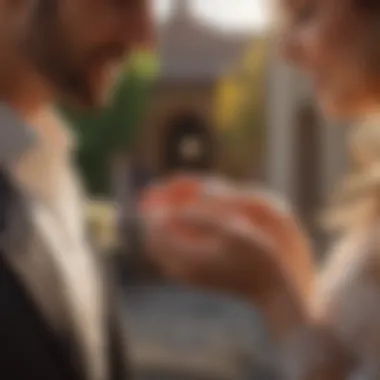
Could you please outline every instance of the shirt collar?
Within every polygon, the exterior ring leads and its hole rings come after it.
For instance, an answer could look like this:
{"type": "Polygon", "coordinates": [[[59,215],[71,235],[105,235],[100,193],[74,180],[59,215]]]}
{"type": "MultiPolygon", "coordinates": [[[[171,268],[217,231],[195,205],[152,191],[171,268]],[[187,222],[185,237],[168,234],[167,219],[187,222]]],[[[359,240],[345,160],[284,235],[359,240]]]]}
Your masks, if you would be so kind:
{"type": "Polygon", "coordinates": [[[32,128],[31,129],[18,113],[5,103],[0,103],[0,164],[11,165],[18,161],[29,148],[33,145],[36,138],[32,128]]]}

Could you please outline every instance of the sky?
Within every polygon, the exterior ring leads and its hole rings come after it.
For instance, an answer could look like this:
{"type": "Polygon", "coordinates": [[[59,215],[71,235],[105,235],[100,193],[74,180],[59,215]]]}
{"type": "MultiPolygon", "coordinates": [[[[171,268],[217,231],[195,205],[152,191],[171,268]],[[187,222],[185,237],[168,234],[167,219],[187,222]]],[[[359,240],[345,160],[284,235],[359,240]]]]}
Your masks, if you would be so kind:
{"type": "MultiPolygon", "coordinates": [[[[262,30],[266,26],[268,19],[268,12],[266,6],[270,0],[189,0],[195,14],[204,20],[221,28],[228,30],[262,30]]],[[[170,10],[174,1],[184,1],[182,0],[154,0],[158,19],[163,20],[170,14],[170,10]]]]}

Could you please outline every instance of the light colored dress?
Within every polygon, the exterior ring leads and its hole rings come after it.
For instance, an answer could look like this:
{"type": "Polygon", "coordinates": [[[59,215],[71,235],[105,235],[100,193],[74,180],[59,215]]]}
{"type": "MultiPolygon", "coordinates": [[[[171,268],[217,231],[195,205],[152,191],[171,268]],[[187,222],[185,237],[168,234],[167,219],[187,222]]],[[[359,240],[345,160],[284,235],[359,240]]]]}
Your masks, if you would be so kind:
{"type": "Polygon", "coordinates": [[[352,379],[371,379],[380,378],[380,224],[352,232],[345,236],[333,249],[324,266],[317,285],[317,293],[314,301],[315,313],[319,318],[327,320],[339,337],[354,354],[358,360],[358,365],[352,379]]]}

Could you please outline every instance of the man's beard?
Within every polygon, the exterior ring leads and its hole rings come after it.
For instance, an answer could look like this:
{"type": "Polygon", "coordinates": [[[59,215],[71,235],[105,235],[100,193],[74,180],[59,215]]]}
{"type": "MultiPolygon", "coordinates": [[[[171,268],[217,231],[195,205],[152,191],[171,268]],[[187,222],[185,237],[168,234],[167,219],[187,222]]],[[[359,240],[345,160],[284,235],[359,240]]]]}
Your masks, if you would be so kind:
{"type": "Polygon", "coordinates": [[[47,81],[53,92],[60,101],[86,107],[92,107],[96,101],[87,80],[85,70],[81,71],[81,66],[79,62],[75,62],[76,55],[74,51],[74,47],[66,35],[58,17],[58,0],[39,0],[34,11],[34,16],[29,27],[29,34],[22,43],[21,49],[26,52],[27,58],[31,65],[33,65],[40,76],[47,81]]]}

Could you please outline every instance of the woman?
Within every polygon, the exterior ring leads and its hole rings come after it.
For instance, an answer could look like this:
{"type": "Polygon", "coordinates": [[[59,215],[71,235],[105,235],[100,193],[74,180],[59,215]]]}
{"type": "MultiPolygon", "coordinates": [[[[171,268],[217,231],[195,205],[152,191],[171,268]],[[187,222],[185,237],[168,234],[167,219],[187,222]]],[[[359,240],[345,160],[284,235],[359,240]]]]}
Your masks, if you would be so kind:
{"type": "MultiPolygon", "coordinates": [[[[312,298],[309,292],[302,292],[302,272],[311,282],[316,273],[305,258],[311,255],[303,233],[289,213],[285,214],[258,196],[252,202],[259,205],[260,215],[252,226],[241,213],[231,213],[226,217],[221,217],[200,202],[192,204],[190,212],[179,208],[170,214],[161,210],[153,221],[146,226],[148,242],[155,242],[148,248],[152,258],[171,276],[196,285],[236,294],[260,306],[267,317],[273,332],[283,350],[284,371],[291,379],[317,379],[378,378],[380,374],[380,327],[379,323],[380,307],[380,248],[378,228],[380,199],[378,192],[376,148],[365,145],[374,141],[371,137],[358,151],[356,142],[363,139],[355,136],[355,151],[357,162],[357,173],[344,185],[343,192],[337,199],[342,202],[348,199],[333,215],[343,219],[342,232],[343,239],[335,245],[326,269],[318,279],[315,294],[312,298]],[[208,236],[208,244],[189,244],[170,231],[170,226],[182,224],[208,236]],[[299,265],[296,274],[286,267],[286,258],[292,253],[299,265]]],[[[283,0],[281,16],[283,16],[282,49],[286,57],[301,68],[311,77],[322,108],[328,116],[336,118],[360,118],[375,115],[380,109],[380,2],[376,0],[283,0]]],[[[242,195],[238,192],[236,200],[242,195]]]]}

